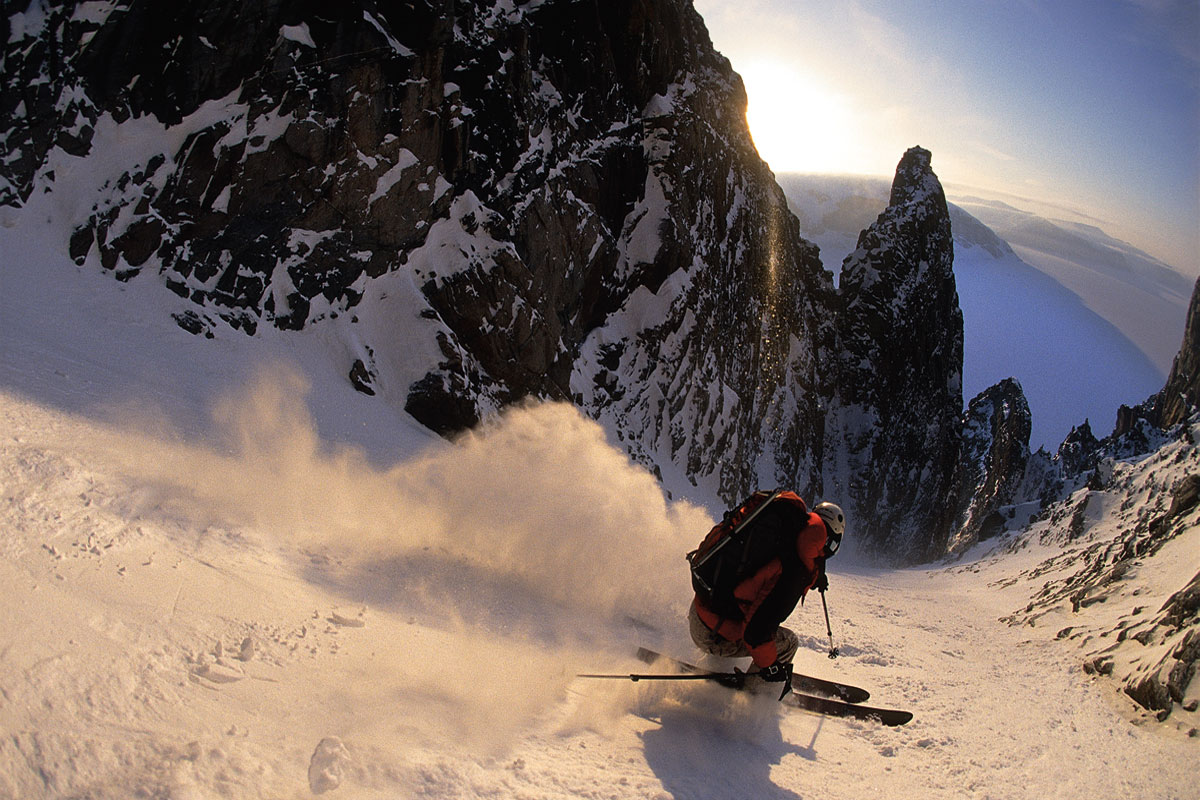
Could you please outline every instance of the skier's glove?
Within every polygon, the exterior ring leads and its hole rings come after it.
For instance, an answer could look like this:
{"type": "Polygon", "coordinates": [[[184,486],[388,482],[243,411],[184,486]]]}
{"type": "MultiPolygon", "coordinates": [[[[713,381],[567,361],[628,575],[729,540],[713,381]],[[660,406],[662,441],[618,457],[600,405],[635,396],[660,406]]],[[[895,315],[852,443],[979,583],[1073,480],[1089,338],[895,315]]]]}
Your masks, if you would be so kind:
{"type": "Polygon", "coordinates": [[[729,688],[740,690],[745,687],[747,673],[746,673],[735,667],[734,671],[717,679],[718,683],[729,688]]]}
{"type": "Polygon", "coordinates": [[[761,669],[758,674],[764,680],[768,682],[783,682],[790,678],[792,669],[791,665],[777,661],[767,667],[761,669]]]}
{"type": "Polygon", "coordinates": [[[824,593],[828,588],[828,579],[827,574],[823,569],[818,575],[813,587],[817,592],[824,593]]]}
{"type": "Polygon", "coordinates": [[[788,693],[792,691],[792,675],[793,669],[790,663],[782,663],[778,660],[769,666],[762,669],[758,674],[760,678],[767,682],[780,682],[785,683],[779,699],[782,700],[788,693]]]}

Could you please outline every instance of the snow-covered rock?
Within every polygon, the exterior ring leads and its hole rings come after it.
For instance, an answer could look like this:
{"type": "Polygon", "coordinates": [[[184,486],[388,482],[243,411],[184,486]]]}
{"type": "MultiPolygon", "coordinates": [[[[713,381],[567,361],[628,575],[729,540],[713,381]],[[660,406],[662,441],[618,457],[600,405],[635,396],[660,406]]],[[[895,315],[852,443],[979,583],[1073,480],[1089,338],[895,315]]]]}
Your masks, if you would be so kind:
{"type": "Polygon", "coordinates": [[[1164,721],[1178,705],[1195,712],[1197,693],[1190,687],[1200,658],[1200,562],[1196,557],[1200,524],[1200,460],[1194,438],[1200,434],[1200,417],[1195,416],[1174,428],[1171,436],[1157,449],[1130,458],[1099,457],[1086,483],[1059,500],[1047,504],[1040,519],[1004,546],[1010,552],[1037,545],[1051,545],[1053,553],[1023,575],[1043,582],[1027,606],[1006,618],[1012,625],[1059,624],[1058,638],[1076,642],[1083,651],[1081,661],[1084,672],[1113,678],[1129,697],[1164,721]]]}
{"type": "Polygon", "coordinates": [[[336,737],[326,737],[320,741],[311,758],[308,771],[309,786],[312,793],[318,795],[338,788],[342,783],[348,765],[351,761],[351,755],[341,740],[336,737]]]}
{"type": "Polygon", "coordinates": [[[1024,477],[1029,456],[1030,409],[1018,382],[1008,378],[971,400],[963,419],[963,444],[960,459],[960,514],[949,549],[953,552],[967,549],[979,541],[995,535],[1007,524],[1013,512],[1012,506],[1024,477]]]}
{"type": "Polygon", "coordinates": [[[943,554],[956,513],[955,504],[945,501],[958,495],[962,421],[963,322],[955,286],[950,216],[941,186],[932,170],[930,152],[912,147],[898,165],[889,206],[859,238],[857,248],[843,263],[839,291],[842,307],[836,321],[840,344],[846,352],[840,367],[837,386],[839,408],[827,437],[831,456],[842,463],[828,475],[857,523],[854,529],[868,551],[887,552],[914,562],[943,554]]]}

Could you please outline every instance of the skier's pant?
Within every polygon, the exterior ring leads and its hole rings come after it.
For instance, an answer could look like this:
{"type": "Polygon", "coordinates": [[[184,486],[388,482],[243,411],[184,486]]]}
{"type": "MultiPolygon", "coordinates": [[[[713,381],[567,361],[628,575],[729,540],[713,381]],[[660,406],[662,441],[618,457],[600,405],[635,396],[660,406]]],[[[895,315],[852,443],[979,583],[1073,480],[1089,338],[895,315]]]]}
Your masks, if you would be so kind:
{"type": "MultiPolygon", "coordinates": [[[[702,650],[711,655],[722,658],[734,658],[747,657],[751,654],[745,643],[732,641],[720,636],[706,626],[697,614],[694,604],[689,609],[689,630],[694,643],[702,650]]],[[[780,663],[791,663],[798,648],[798,637],[789,629],[781,626],[775,632],[774,641],[780,663]]],[[[752,666],[751,671],[758,669],[752,666]]]]}

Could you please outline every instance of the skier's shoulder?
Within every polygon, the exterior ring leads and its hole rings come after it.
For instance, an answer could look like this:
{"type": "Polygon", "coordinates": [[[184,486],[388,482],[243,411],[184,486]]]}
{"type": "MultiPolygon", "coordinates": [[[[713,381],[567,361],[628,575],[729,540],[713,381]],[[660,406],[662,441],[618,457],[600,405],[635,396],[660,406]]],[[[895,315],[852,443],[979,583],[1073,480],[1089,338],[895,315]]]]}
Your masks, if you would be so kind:
{"type": "Polygon", "coordinates": [[[807,514],[808,508],[804,500],[797,494],[793,491],[789,490],[785,490],[778,493],[775,499],[777,501],[783,501],[797,510],[802,510],[807,514]]]}

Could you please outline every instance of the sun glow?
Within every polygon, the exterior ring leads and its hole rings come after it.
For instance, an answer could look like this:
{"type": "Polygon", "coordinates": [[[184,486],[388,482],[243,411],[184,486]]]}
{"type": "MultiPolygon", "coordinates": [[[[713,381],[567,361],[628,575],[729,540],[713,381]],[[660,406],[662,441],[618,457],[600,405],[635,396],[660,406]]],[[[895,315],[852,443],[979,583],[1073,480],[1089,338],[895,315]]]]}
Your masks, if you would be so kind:
{"type": "Polygon", "coordinates": [[[864,151],[859,131],[854,124],[854,115],[848,98],[824,86],[822,82],[789,66],[759,61],[739,69],[748,95],[747,119],[755,145],[760,155],[775,172],[861,172],[864,151]]]}

